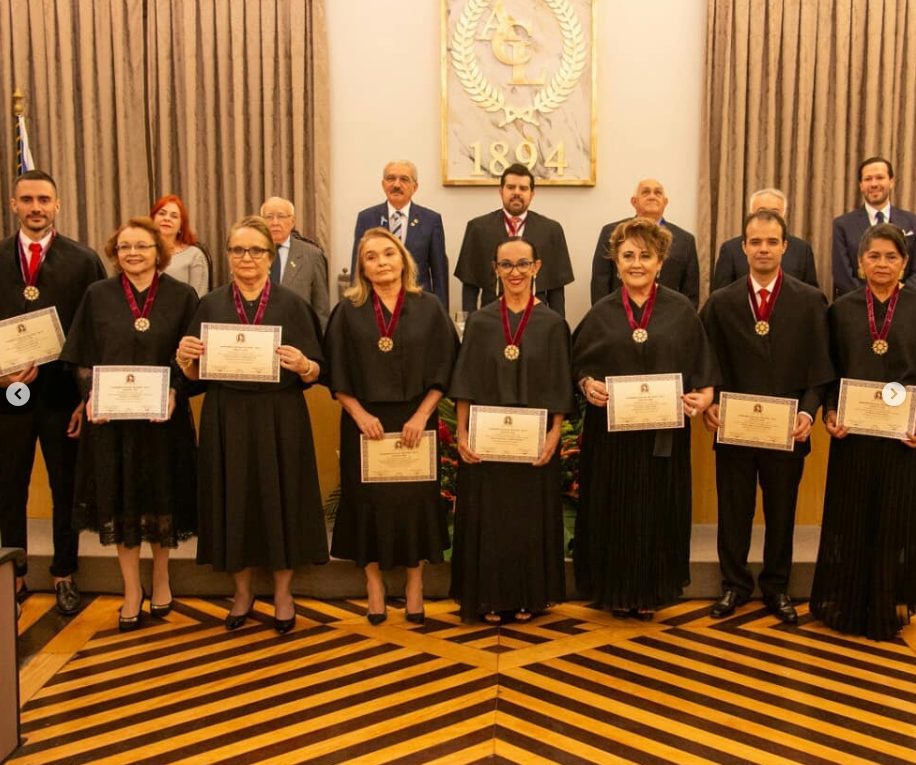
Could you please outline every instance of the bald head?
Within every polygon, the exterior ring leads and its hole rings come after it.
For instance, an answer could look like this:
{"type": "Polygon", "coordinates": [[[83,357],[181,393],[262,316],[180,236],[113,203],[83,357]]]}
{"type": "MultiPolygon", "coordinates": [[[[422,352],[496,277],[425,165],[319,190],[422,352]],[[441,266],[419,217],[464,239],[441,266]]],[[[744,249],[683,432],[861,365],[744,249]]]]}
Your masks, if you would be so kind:
{"type": "Polygon", "coordinates": [[[660,220],[663,216],[669,200],[665,195],[664,187],[658,179],[648,178],[639,181],[631,201],[637,217],[646,217],[656,221],[660,220]]]}

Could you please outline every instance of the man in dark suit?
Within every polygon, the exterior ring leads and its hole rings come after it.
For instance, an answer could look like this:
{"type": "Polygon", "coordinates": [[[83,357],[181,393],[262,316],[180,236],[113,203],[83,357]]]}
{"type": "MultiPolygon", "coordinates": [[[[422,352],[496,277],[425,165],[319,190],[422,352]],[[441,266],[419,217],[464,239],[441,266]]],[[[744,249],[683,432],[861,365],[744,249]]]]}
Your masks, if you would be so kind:
{"type": "Polygon", "coordinates": [[[797,622],[797,614],[788,593],[797,495],[806,455],[810,452],[809,433],[826,386],[835,377],[828,349],[827,298],[817,289],[786,274],[779,268],[789,240],[784,220],[768,210],[750,214],[745,221],[744,249],[748,259],[750,283],[740,279],[712,294],[700,314],[720,365],[723,383],[703,418],[709,430],[719,428],[719,399],[721,391],[796,399],[798,406],[792,432],[792,452],[753,446],[716,444],[716,481],[718,501],[718,551],[723,580],[723,594],[710,613],[715,619],[729,615],[752,595],[755,581],[747,566],[758,482],[762,490],[765,522],[764,565],[758,581],[767,608],[782,621],[797,622]]]}
{"type": "MultiPolygon", "coordinates": [[[[647,217],[672,232],[673,239],[659,277],[659,283],[684,294],[697,308],[699,300],[699,266],[695,239],[692,234],[664,219],[664,213],[669,201],[660,182],[654,179],[641,180],[631,201],[637,217],[647,217]]],[[[614,229],[622,220],[605,225],[601,230],[593,258],[591,284],[591,305],[618,288],[620,284],[615,265],[608,257],[608,243],[614,229]]]]}
{"type": "Polygon", "coordinates": [[[860,190],[864,199],[863,206],[838,217],[833,221],[833,234],[832,255],[835,295],[839,296],[863,286],[865,282],[858,274],[858,248],[861,237],[869,227],[878,223],[891,222],[903,231],[909,256],[904,278],[910,286],[916,286],[916,272],[913,267],[916,256],[916,216],[911,212],[892,206],[889,197],[895,183],[893,167],[889,161],[881,157],[871,157],[861,163],[858,170],[860,190]]]}
{"type": "Polygon", "coordinates": [[[446,253],[443,223],[439,213],[411,202],[418,186],[416,165],[406,160],[390,161],[383,170],[382,187],[388,202],[362,210],[357,216],[351,262],[351,275],[356,273],[359,240],[368,229],[381,226],[388,229],[399,236],[418,266],[418,285],[438,296],[447,312],[449,304],[449,267],[446,253]]]}
{"type": "Polygon", "coordinates": [[[565,286],[574,280],[565,234],[559,223],[528,209],[536,191],[534,177],[526,166],[514,163],[506,169],[500,179],[501,208],[468,221],[454,275],[462,282],[462,309],[469,313],[481,307],[496,299],[496,277],[493,266],[494,254],[498,245],[508,237],[519,236],[535,245],[542,265],[537,276],[536,297],[562,316],[565,316],[565,286]]]}
{"type": "MultiPolygon", "coordinates": [[[[52,493],[54,554],[50,571],[54,579],[58,611],[65,615],[75,614],[80,608],[80,596],[72,577],[77,568],[79,535],[71,526],[77,445],[83,408],[83,401],[72,374],[58,360],[0,377],[4,395],[0,399],[0,533],[4,546],[27,548],[27,505],[36,441],[40,441],[52,493]],[[31,392],[27,404],[14,406],[7,400],[6,388],[15,383],[25,383],[31,392]]],[[[60,207],[55,181],[42,171],[30,171],[20,176],[15,183],[10,206],[21,223],[18,232],[0,244],[0,320],[51,307],[56,309],[64,334],[68,332],[76,310],[89,284],[106,276],[97,254],[54,231],[53,224],[60,207]]],[[[26,567],[16,567],[16,598],[21,602],[29,594],[24,579],[26,567]]]]}
{"type": "MultiPolygon", "coordinates": [[[[737,236],[723,243],[716,261],[712,289],[718,289],[748,275],[748,261],[743,249],[744,236],[737,236]]],[[[819,289],[813,252],[809,242],[789,234],[787,249],[782,258],[781,267],[784,272],[819,289]]],[[[780,190],[775,188],[765,188],[752,193],[749,202],[750,213],[767,210],[776,214],[785,220],[788,204],[786,195],[780,190]]]]}
{"type": "Polygon", "coordinates": [[[329,294],[326,258],[320,246],[310,240],[292,235],[295,224],[295,210],[291,201],[279,197],[271,197],[262,204],[260,211],[262,217],[267,221],[272,239],[277,249],[277,256],[271,264],[271,280],[297,293],[309,303],[319,318],[323,330],[326,325],[329,313],[329,294]]]}

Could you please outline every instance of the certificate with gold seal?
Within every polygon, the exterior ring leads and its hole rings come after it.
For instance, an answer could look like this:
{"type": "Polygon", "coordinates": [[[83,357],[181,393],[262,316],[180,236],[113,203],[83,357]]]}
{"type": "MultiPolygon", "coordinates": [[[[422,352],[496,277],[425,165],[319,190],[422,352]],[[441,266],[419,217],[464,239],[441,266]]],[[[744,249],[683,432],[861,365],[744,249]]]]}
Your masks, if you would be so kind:
{"type": "Polygon", "coordinates": [[[278,382],[280,378],[280,359],[275,350],[281,345],[282,327],[275,325],[227,324],[204,322],[201,326],[201,339],[206,350],[200,358],[200,379],[207,380],[251,382],[278,382]]]}
{"type": "Polygon", "coordinates": [[[168,415],[170,368],[163,366],[99,365],[93,367],[92,398],[92,408],[93,418],[113,420],[165,420],[168,415]]]}
{"type": "Polygon", "coordinates": [[[404,444],[400,433],[385,433],[382,439],[370,439],[360,434],[361,477],[362,483],[376,483],[426,481],[437,481],[437,456],[435,431],[429,430],[422,433],[419,445],[412,449],[404,444]]]}
{"type": "Polygon", "coordinates": [[[31,362],[37,366],[57,359],[61,352],[65,338],[56,308],[54,306],[26,313],[0,321],[0,376],[12,374],[28,367],[31,362]]]}
{"type": "Polygon", "coordinates": [[[683,379],[680,373],[671,374],[611,376],[605,378],[608,393],[607,412],[608,431],[623,431],[680,428],[684,427],[683,388],[683,379]]]}
{"type": "Polygon", "coordinates": [[[759,395],[724,392],[720,395],[719,410],[720,425],[717,432],[717,443],[789,451],[794,450],[794,439],[792,435],[795,425],[798,407],[798,399],[774,397],[759,395]]]}
{"type": "Polygon", "coordinates": [[[534,462],[539,458],[543,450],[546,437],[547,409],[485,406],[471,405],[469,421],[469,446],[483,461],[514,462],[534,462]]]}
{"type": "Polygon", "coordinates": [[[843,378],[840,382],[840,387],[837,411],[837,424],[848,428],[850,433],[896,439],[906,439],[908,433],[912,433],[916,424],[916,386],[906,386],[906,398],[896,407],[885,402],[882,393],[886,383],[843,378]]]}

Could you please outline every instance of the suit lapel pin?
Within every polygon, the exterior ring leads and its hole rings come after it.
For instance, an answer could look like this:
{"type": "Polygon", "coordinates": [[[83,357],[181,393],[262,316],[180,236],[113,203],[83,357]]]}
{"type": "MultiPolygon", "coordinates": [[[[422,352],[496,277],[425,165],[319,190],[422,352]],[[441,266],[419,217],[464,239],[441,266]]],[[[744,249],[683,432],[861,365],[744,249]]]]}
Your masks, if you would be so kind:
{"type": "Polygon", "coordinates": [[[383,226],[387,226],[387,218],[384,216],[382,216],[380,221],[380,225],[383,226]]]}
{"type": "Polygon", "coordinates": [[[290,261],[289,265],[293,268],[295,268],[297,263],[290,261]]]}
{"type": "Polygon", "coordinates": [[[418,219],[413,219],[410,223],[411,226],[415,226],[419,223],[418,219]]]}

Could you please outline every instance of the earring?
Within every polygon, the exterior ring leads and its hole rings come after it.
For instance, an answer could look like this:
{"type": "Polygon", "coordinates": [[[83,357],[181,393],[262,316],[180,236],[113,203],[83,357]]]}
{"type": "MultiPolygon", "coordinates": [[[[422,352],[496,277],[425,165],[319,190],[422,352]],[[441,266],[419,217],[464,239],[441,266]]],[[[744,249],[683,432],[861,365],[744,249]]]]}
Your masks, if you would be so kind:
{"type": "Polygon", "coordinates": [[[536,294],[536,274],[534,274],[533,276],[532,274],[531,287],[531,292],[532,294],[536,294]]]}
{"type": "Polygon", "coordinates": [[[859,279],[865,279],[865,275],[864,271],[860,265],[857,270],[857,275],[859,279]]]}
{"type": "Polygon", "coordinates": [[[501,283],[499,278],[497,275],[496,280],[495,292],[497,297],[499,297],[500,293],[500,287],[501,283]]]}

